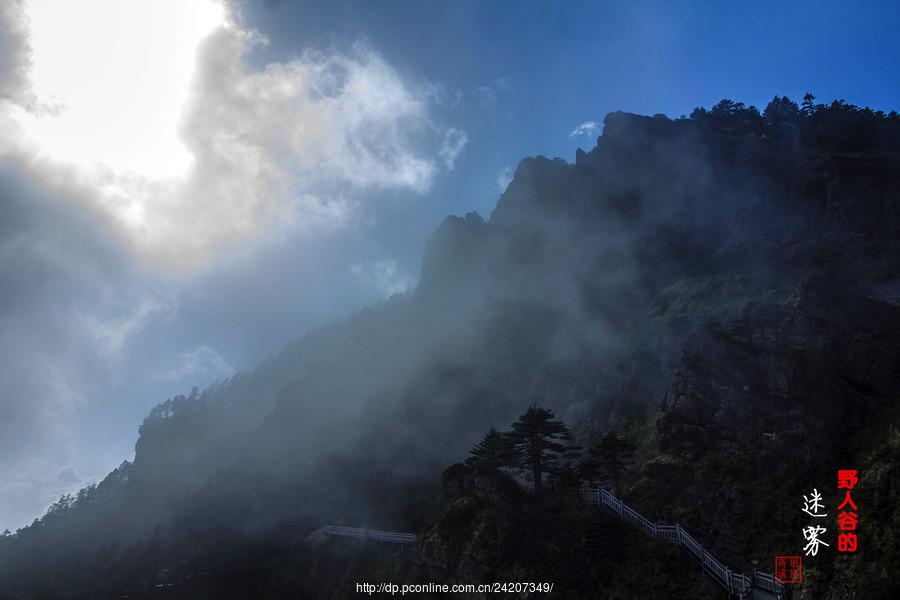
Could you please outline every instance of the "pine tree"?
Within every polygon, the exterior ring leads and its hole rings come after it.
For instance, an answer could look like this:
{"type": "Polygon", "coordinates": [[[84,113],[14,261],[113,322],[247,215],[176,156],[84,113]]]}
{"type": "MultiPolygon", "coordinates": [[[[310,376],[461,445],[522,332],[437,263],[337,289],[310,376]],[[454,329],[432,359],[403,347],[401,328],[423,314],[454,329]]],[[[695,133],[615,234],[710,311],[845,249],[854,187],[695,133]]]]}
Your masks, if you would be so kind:
{"type": "Polygon", "coordinates": [[[803,98],[801,106],[800,111],[805,117],[810,117],[816,112],[817,108],[815,102],[816,97],[810,93],[806,93],[803,98]]]}
{"type": "Polygon", "coordinates": [[[557,455],[552,463],[548,465],[547,470],[548,479],[554,487],[574,489],[578,487],[580,481],[579,476],[579,465],[578,460],[583,450],[581,446],[568,445],[563,452],[557,455]]]}
{"type": "Polygon", "coordinates": [[[785,96],[780,97],[776,95],[773,99],[766,107],[763,113],[763,117],[768,125],[776,129],[782,129],[796,124],[800,121],[802,114],[797,104],[785,96]]]}
{"type": "Polygon", "coordinates": [[[581,479],[587,481],[589,486],[593,487],[595,482],[599,480],[601,474],[600,461],[589,451],[580,459],[578,466],[578,472],[581,479]]]}
{"type": "Polygon", "coordinates": [[[539,493],[542,489],[543,477],[545,473],[552,472],[560,463],[560,459],[571,448],[564,443],[571,438],[569,430],[562,422],[555,420],[554,412],[532,404],[512,425],[512,431],[508,434],[516,454],[520,468],[529,471],[532,477],[535,491],[539,493]]]}
{"type": "Polygon", "coordinates": [[[630,442],[619,437],[615,431],[609,431],[598,444],[589,450],[589,454],[592,459],[596,460],[599,466],[599,471],[607,482],[613,483],[614,494],[619,495],[622,474],[628,471],[628,467],[632,461],[636,446],[630,442]]]}
{"type": "Polygon", "coordinates": [[[481,469],[490,470],[495,470],[515,465],[515,453],[510,438],[492,427],[485,436],[470,452],[470,456],[466,461],[467,465],[481,469]]]}

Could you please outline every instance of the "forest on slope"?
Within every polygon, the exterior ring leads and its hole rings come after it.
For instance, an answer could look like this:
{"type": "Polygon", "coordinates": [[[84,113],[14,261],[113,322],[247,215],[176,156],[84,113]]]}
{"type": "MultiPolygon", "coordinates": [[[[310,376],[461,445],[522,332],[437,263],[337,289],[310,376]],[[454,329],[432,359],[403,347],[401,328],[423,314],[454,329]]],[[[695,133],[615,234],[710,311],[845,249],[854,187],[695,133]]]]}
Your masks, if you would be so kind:
{"type": "MultiPolygon", "coordinates": [[[[569,583],[568,597],[587,597],[600,581],[624,598],[635,575],[626,564],[604,571],[616,559],[591,546],[587,530],[657,553],[559,498],[520,497],[501,483],[485,492],[456,469],[441,477],[448,464],[461,462],[491,427],[505,428],[534,403],[550,409],[569,427],[574,443],[588,448],[614,430],[637,446],[637,467],[624,481],[622,495],[646,514],[706,533],[717,556],[742,570],[801,545],[798,500],[814,486],[828,488],[838,467],[853,465],[861,470],[860,503],[867,507],[863,549],[853,558],[830,553],[811,564],[809,598],[896,598],[899,510],[897,413],[900,373],[900,116],[807,96],[800,105],[778,96],[762,111],[728,100],[680,119],[610,113],[595,147],[572,162],[538,157],[523,160],[488,221],[474,213],[446,219],[427,243],[418,288],[303,336],[249,373],[159,404],[141,426],[134,456],[101,482],[60,500],[30,526],[0,537],[0,598],[276,597],[343,597],[356,593],[349,583],[379,574],[489,580],[538,568],[569,583]],[[307,535],[326,522],[428,533],[415,552],[388,560],[363,551],[306,542],[307,535]],[[503,524],[497,501],[541,532],[549,515],[570,522],[589,558],[577,563],[549,550],[572,543],[571,538],[529,538],[524,556],[515,537],[475,535],[486,523],[503,524]],[[471,545],[486,538],[498,543],[480,548],[471,545]],[[453,528],[473,535],[447,538],[453,528]]],[[[661,598],[677,576],[666,555],[656,557],[661,598]]]]}

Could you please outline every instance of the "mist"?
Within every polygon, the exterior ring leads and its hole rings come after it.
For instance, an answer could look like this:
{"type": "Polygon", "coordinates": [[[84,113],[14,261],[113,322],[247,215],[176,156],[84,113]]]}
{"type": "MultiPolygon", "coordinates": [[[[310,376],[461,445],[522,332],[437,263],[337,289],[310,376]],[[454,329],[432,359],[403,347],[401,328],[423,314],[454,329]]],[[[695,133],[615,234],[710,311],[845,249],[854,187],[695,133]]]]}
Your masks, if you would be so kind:
{"type": "MultiPolygon", "coordinates": [[[[451,580],[517,574],[526,565],[559,566],[548,548],[580,548],[563,537],[529,556],[458,548],[447,532],[495,521],[577,514],[581,508],[512,489],[504,473],[483,475],[463,465],[490,428],[506,431],[531,405],[550,409],[581,452],[613,433],[635,445],[637,466],[626,478],[626,493],[667,517],[695,514],[699,484],[682,487],[670,514],[664,500],[688,458],[714,473],[730,460],[772,450],[744,439],[794,439],[759,407],[810,418],[822,456],[844,460],[838,445],[885,416],[895,392],[888,364],[894,350],[896,212],[892,205],[900,97],[878,69],[821,73],[809,64],[877,65],[897,55],[897,44],[869,45],[852,25],[863,23],[887,40],[898,15],[893,8],[752,11],[684,11],[653,3],[622,7],[500,7],[466,2],[428,9],[204,1],[150,4],[133,0],[134,12],[97,3],[70,13],[63,37],[47,6],[15,0],[0,14],[0,378],[0,540],[0,597],[113,597],[171,586],[187,598],[220,589],[220,597],[284,597],[337,573],[422,575],[451,580]],[[420,545],[394,562],[308,539],[325,523],[418,533],[420,545]],[[830,381],[827,411],[798,398],[810,381],[830,381]],[[739,42],[768,36],[774,67],[739,42]],[[852,405],[865,408],[859,419],[844,416],[852,405]]],[[[562,460],[550,487],[569,491],[576,463],[562,460]]],[[[858,433],[855,460],[890,452],[858,433]]],[[[816,472],[807,455],[791,457],[806,476],[816,472]]],[[[728,548],[735,564],[747,564],[749,553],[728,548]]],[[[711,524],[721,526],[729,516],[716,510],[711,524]]]]}

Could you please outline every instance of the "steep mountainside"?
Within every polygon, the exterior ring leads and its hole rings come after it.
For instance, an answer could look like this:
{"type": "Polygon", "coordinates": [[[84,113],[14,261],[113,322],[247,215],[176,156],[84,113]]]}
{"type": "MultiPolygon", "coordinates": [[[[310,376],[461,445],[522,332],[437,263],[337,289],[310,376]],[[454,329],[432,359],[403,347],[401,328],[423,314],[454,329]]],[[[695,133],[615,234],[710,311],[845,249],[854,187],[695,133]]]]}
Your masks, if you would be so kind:
{"type": "MultiPolygon", "coordinates": [[[[612,112],[594,149],[578,153],[574,164],[542,157],[524,159],[488,221],[475,213],[446,219],[427,244],[418,288],[313,332],[257,368],[204,392],[171,400],[154,410],[141,428],[133,464],[126,463],[99,485],[58,503],[42,520],[0,541],[0,597],[280,597],[301,592],[340,598],[353,593],[349,585],[313,588],[335,573],[386,574],[466,580],[475,565],[494,575],[515,576],[529,565],[569,565],[581,598],[600,581],[624,598],[638,578],[624,564],[611,571],[589,536],[548,540],[554,549],[584,547],[593,560],[579,566],[548,547],[517,558],[491,547],[450,560],[464,540],[442,540],[445,531],[483,528],[498,499],[520,510],[521,524],[550,513],[583,525],[585,516],[563,502],[536,506],[509,490],[478,496],[475,484],[445,476],[445,496],[437,483],[444,466],[459,461],[490,426],[503,427],[535,401],[554,410],[586,445],[613,427],[641,442],[641,470],[627,481],[628,500],[660,519],[676,519],[706,535],[722,558],[743,569],[783,551],[800,550],[798,500],[813,487],[829,488],[837,467],[856,466],[864,473],[862,500],[868,507],[871,547],[841,564],[832,553],[813,567],[867,597],[887,597],[899,574],[887,568],[898,539],[874,529],[897,518],[897,430],[888,428],[900,388],[900,118],[844,104],[799,106],[777,96],[763,114],[729,100],[680,120],[612,112]],[[326,522],[433,533],[417,554],[393,561],[304,544],[306,534],[326,522]],[[848,578],[854,568],[875,573],[864,585],[848,578]]],[[[660,597],[686,592],[664,565],[659,567],[660,597]]],[[[595,522],[600,534],[630,544],[628,552],[658,552],[626,541],[627,533],[595,522]]],[[[658,565],[678,560],[662,553],[658,565]]]]}

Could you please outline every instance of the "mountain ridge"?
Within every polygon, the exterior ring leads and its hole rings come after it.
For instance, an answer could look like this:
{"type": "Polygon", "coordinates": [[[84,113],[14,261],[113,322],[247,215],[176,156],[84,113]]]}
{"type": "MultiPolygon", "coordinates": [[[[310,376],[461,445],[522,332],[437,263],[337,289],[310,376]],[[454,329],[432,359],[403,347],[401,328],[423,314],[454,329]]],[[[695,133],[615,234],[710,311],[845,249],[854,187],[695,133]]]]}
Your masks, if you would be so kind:
{"type": "MultiPolygon", "coordinates": [[[[694,397],[740,407],[732,397],[720,398],[702,362],[744,320],[765,331],[806,298],[870,296],[871,307],[851,314],[892,324],[892,309],[872,310],[871,306],[892,306],[900,296],[900,211],[896,197],[900,167],[900,118],[842,103],[798,105],[777,96],[764,113],[729,100],[680,120],[610,112],[594,149],[578,152],[574,163],[540,157],[524,158],[487,221],[475,213],[446,218],[426,243],[418,287],[302,337],[255,370],[215,387],[161,404],[142,425],[133,464],[123,466],[83,498],[61,501],[43,518],[0,544],[0,581],[20,592],[45,584],[56,593],[91,594],[93,580],[61,566],[45,577],[36,566],[71,564],[64,550],[42,557],[46,545],[81,538],[80,561],[90,561],[117,546],[120,565],[136,562],[139,575],[113,578],[110,589],[142,590],[167,562],[146,544],[157,539],[194,572],[221,546],[236,550],[255,548],[270,560],[324,521],[410,530],[428,529],[442,510],[434,482],[445,465],[459,460],[490,426],[508,424],[528,403],[539,402],[558,412],[584,443],[606,431],[658,420],[658,439],[631,493],[654,507],[676,483],[693,445],[709,455],[728,435],[726,419],[714,419],[692,430],[712,409],[694,397]],[[690,391],[694,380],[703,384],[702,392],[690,391]]],[[[259,586],[272,574],[258,563],[248,580],[259,586]]],[[[861,357],[878,341],[861,337],[861,357]]],[[[897,390],[888,378],[881,386],[889,396],[897,390]]],[[[773,346],[762,344],[764,356],[779,356],[773,346]]],[[[736,373],[743,358],[725,360],[736,373]]],[[[862,375],[852,378],[862,386],[873,386],[862,375]]],[[[685,491],[694,500],[705,487],[685,491]]],[[[747,448],[722,449],[723,457],[747,448]]],[[[855,339],[855,330],[834,339],[855,339]]],[[[727,473],[711,463],[710,473],[727,473]]]]}

